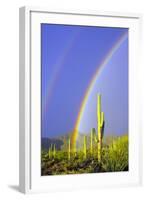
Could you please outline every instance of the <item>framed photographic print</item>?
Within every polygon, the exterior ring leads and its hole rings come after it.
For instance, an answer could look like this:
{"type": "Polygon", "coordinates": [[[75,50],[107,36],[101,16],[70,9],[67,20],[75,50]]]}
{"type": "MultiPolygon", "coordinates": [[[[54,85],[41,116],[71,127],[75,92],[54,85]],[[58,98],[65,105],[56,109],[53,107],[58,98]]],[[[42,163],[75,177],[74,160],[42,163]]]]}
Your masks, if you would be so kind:
{"type": "Polygon", "coordinates": [[[139,122],[140,118],[139,113],[139,101],[140,103],[138,80],[138,70],[140,66],[140,55],[141,15],[104,12],[62,11],[52,11],[45,9],[24,7],[20,9],[20,191],[25,193],[67,190],[83,188],[96,188],[110,186],[118,186],[139,185],[141,181],[141,134],[139,122]]]}

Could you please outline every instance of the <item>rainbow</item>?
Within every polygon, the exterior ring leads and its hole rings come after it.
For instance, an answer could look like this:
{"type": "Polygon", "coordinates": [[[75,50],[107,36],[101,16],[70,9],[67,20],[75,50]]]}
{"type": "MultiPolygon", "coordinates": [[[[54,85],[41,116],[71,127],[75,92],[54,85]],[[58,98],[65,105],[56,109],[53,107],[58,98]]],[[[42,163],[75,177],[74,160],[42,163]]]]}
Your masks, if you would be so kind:
{"type": "Polygon", "coordinates": [[[47,85],[47,89],[45,90],[47,90],[45,99],[43,104],[42,111],[43,115],[47,109],[48,111],[49,100],[50,100],[53,89],[55,86],[56,81],[66,60],[66,58],[69,53],[73,47],[76,41],[80,35],[81,34],[81,30],[80,30],[74,34],[67,44],[65,49],[63,53],[58,60],[54,67],[55,70],[54,71],[51,77],[50,81],[48,81],[47,85]]]}
{"type": "Polygon", "coordinates": [[[76,142],[78,134],[78,130],[79,130],[80,123],[82,119],[86,105],[88,101],[88,99],[96,81],[98,77],[101,73],[104,67],[109,61],[113,55],[121,45],[127,37],[128,36],[127,32],[123,34],[111,49],[105,57],[99,66],[98,66],[96,71],[95,72],[94,76],[93,76],[87,89],[82,102],[80,108],[77,119],[76,120],[76,121],[73,133],[71,139],[71,143],[72,151],[76,152],[76,142]]]}

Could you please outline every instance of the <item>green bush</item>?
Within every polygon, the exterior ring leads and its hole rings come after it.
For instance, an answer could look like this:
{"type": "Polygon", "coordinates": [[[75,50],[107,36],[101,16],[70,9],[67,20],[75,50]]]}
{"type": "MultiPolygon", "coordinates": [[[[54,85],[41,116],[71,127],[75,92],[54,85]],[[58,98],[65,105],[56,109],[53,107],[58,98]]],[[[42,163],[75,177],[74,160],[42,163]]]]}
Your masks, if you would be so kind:
{"type": "Polygon", "coordinates": [[[113,171],[127,171],[128,169],[128,136],[127,135],[120,137],[116,139],[115,138],[113,142],[109,147],[103,148],[102,157],[102,166],[104,169],[104,170],[108,172],[113,171]]]}

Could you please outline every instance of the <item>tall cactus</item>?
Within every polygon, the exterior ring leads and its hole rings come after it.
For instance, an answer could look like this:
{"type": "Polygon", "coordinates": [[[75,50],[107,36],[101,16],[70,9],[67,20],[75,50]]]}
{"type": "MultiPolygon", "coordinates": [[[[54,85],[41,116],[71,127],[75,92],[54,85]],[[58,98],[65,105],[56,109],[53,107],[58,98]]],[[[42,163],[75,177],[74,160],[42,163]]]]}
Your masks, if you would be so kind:
{"type": "Polygon", "coordinates": [[[86,159],[87,154],[86,150],[87,152],[87,139],[85,135],[84,137],[84,142],[83,147],[84,159],[86,159]]]}
{"type": "Polygon", "coordinates": [[[70,141],[70,137],[68,140],[68,160],[70,160],[70,156],[71,148],[70,141]]]}
{"type": "Polygon", "coordinates": [[[98,94],[97,101],[97,120],[98,134],[98,160],[100,163],[101,159],[102,144],[103,131],[104,125],[104,114],[105,113],[101,112],[101,96],[102,95],[98,94]]]}

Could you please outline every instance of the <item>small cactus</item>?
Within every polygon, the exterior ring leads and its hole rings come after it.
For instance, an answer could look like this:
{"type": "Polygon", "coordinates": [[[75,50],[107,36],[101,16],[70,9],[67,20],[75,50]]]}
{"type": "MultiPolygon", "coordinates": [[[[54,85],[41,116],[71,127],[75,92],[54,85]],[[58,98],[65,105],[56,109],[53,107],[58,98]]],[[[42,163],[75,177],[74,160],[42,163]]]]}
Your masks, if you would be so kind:
{"type": "Polygon", "coordinates": [[[84,159],[86,159],[87,154],[86,150],[87,152],[87,139],[85,135],[84,137],[84,142],[83,147],[84,159]]]}
{"type": "Polygon", "coordinates": [[[70,141],[70,137],[68,140],[68,160],[70,160],[70,154],[71,148],[70,141]]]}
{"type": "Polygon", "coordinates": [[[52,143],[51,146],[49,148],[49,153],[48,151],[49,155],[49,159],[52,158],[53,147],[52,143]]]}
{"type": "Polygon", "coordinates": [[[91,129],[90,138],[90,153],[92,156],[93,150],[93,143],[94,135],[96,138],[95,132],[96,134],[96,132],[95,128],[93,128],[91,129]]]}
{"type": "Polygon", "coordinates": [[[53,156],[55,159],[56,153],[56,147],[54,143],[53,150],[53,156]]]}
{"type": "Polygon", "coordinates": [[[49,156],[49,160],[51,157],[51,151],[50,147],[48,152],[49,156]]]}

